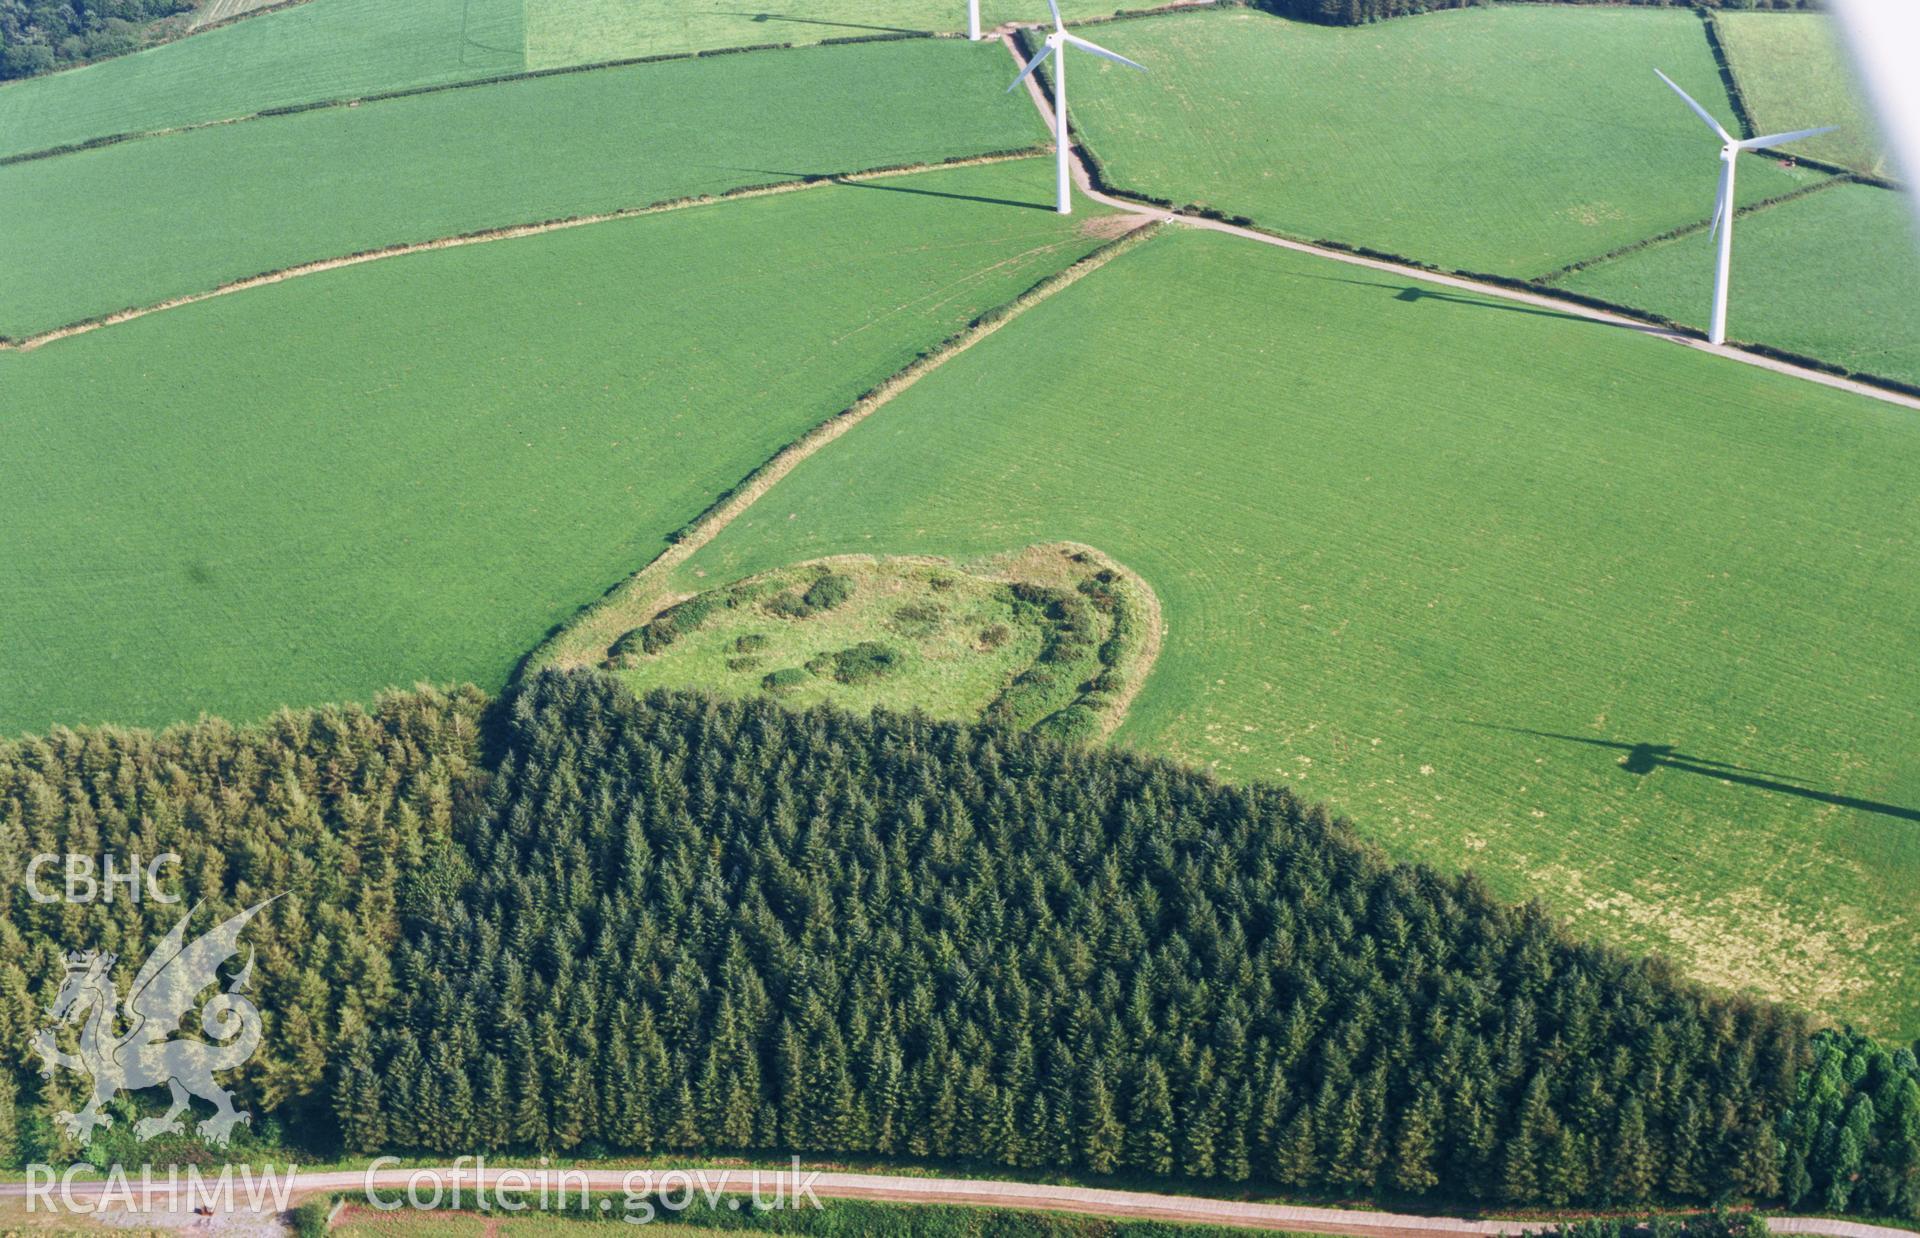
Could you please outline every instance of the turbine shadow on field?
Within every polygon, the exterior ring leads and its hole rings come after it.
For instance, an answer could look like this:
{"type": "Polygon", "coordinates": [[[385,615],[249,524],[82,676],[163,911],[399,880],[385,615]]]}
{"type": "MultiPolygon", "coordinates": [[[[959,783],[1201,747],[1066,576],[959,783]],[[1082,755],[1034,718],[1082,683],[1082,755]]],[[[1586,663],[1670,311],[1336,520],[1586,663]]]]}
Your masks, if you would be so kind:
{"type": "Polygon", "coordinates": [[[1592,325],[1592,320],[1576,314],[1437,290],[1414,284],[1388,283],[1323,275],[1311,275],[1312,278],[1364,287],[1377,288],[1397,293],[1395,300],[1408,303],[1436,301],[1465,305],[1479,308],[1546,317],[1592,325]]]}
{"type": "Polygon", "coordinates": [[[998,206],[1049,211],[1054,209],[1053,202],[1025,201],[935,190],[874,180],[851,179],[840,175],[820,174],[753,168],[729,168],[730,171],[741,171],[813,182],[825,181],[840,187],[882,191],[948,199],[998,206]]]}
{"type": "Polygon", "coordinates": [[[720,10],[718,15],[746,17],[757,23],[782,22],[900,34],[923,35],[933,32],[923,30],[854,22],[834,21],[761,11],[736,11],[720,10]]]}
{"type": "Polygon", "coordinates": [[[1775,793],[1803,798],[1819,803],[1892,817],[1900,820],[1920,822],[1920,810],[1819,790],[1808,786],[1796,777],[1687,754],[1668,744],[1629,743],[1469,721],[1465,725],[1624,752],[1617,764],[1619,769],[1642,778],[1660,769],[1676,770],[1775,793]]]}

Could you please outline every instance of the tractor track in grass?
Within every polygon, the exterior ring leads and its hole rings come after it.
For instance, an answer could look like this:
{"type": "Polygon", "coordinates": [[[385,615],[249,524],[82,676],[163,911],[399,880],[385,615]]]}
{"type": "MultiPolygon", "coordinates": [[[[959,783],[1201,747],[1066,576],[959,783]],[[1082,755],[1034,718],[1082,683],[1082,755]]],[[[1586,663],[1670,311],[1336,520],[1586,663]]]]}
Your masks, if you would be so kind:
{"type": "MultiPolygon", "coordinates": [[[[395,1169],[293,1173],[285,1201],[335,1194],[365,1203],[374,1191],[394,1207],[394,1192],[409,1189],[417,1181],[444,1190],[454,1174],[467,1192],[483,1185],[497,1192],[502,1174],[517,1175],[511,1186],[522,1197],[559,1191],[564,1199],[588,1193],[656,1195],[668,1184],[677,1197],[684,1181],[689,1202],[700,1193],[737,1196],[769,1188],[798,1208],[806,1198],[916,1204],[943,1204],[1106,1217],[1375,1238],[1495,1238],[1548,1228],[1555,1218],[1495,1219],[1412,1215],[1126,1190],[987,1179],[925,1177],[803,1169],[689,1168],[619,1169],[578,1168],[526,1170],[449,1166],[432,1169],[395,1169]]],[[[1826,1238],[1912,1238],[1912,1231],[1828,1218],[1772,1217],[1765,1222],[1772,1233],[1822,1235],[1826,1238]]],[[[64,1204],[63,1190],[77,1203],[93,1206],[107,1191],[105,1181],[75,1181],[65,1188],[54,1183],[45,1199],[57,1212],[64,1204]]],[[[177,1196],[182,1188],[156,1179],[152,1203],[157,1219],[193,1223],[177,1196]]],[[[27,1197],[27,1183],[0,1183],[0,1197],[27,1197]]],[[[264,1209],[235,1208],[234,1213],[260,1215],[264,1209]]]]}
{"type": "Polygon", "coordinates": [[[297,278],[430,251],[518,239],[611,222],[805,190],[843,182],[860,182],[955,168],[1031,159],[1044,152],[1037,149],[962,158],[936,163],[883,168],[743,187],[721,193],[669,199],[641,206],[537,222],[501,226],[417,242],[407,242],[341,256],[319,259],[231,281],[207,290],[174,297],[147,306],[127,308],[16,339],[0,336],[0,351],[29,352],[55,342],[171,310],[297,278]]]}
{"type": "MultiPolygon", "coordinates": [[[[1183,214],[1166,208],[1150,206],[1100,191],[1082,151],[1076,147],[1069,162],[1077,189],[1084,197],[1113,209],[1156,220],[1221,233],[1431,285],[1436,285],[1625,329],[1767,370],[1920,412],[1920,398],[1802,366],[1730,345],[1714,345],[1705,339],[1623,315],[1571,301],[1333,249],[1222,221],[1183,214]]],[[[995,31],[1014,62],[1016,72],[1027,67],[1017,36],[1021,29],[1045,29],[1044,23],[1011,23],[995,31]]],[[[1040,83],[1039,73],[1026,78],[1027,92],[1050,132],[1057,132],[1052,106],[1040,83]]]]}

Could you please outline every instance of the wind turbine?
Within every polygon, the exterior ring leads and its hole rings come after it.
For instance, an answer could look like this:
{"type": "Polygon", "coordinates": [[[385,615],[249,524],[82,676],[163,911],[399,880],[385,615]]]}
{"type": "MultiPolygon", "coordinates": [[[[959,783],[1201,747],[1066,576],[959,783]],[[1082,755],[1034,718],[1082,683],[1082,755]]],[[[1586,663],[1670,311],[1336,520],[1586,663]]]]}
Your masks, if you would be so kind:
{"type": "Polygon", "coordinates": [[[980,23],[980,0],[969,0],[969,38],[973,41],[980,41],[982,37],[980,23]]]}
{"type": "Polygon", "coordinates": [[[1071,212],[1070,188],[1070,149],[1065,80],[1065,49],[1068,45],[1144,72],[1145,67],[1123,56],[1066,32],[1056,0],[1048,0],[1056,29],[1045,39],[1046,47],[1030,61],[1009,87],[1009,91],[1018,87],[1049,57],[1059,52],[1053,72],[1057,157],[1058,213],[1065,215],[1071,212]]]}
{"type": "Polygon", "coordinates": [[[1656,74],[1694,111],[1723,142],[1720,157],[1723,164],[1710,235],[1719,240],[1717,273],[1709,339],[1716,346],[1725,341],[1733,224],[1736,212],[1735,191],[1736,159],[1742,153],[1831,132],[1836,127],[1830,126],[1762,136],[1741,140],[1730,135],[1711,114],[1661,71],[1655,68],[1656,74]]]}

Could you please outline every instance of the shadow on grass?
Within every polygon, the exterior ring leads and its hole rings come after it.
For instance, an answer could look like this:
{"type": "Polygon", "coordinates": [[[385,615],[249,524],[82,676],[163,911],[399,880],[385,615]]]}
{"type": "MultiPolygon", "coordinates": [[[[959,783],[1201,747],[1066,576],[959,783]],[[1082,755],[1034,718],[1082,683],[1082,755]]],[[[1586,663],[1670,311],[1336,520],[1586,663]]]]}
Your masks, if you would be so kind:
{"type": "Polygon", "coordinates": [[[839,175],[753,168],[729,168],[728,170],[807,181],[827,182],[840,187],[908,194],[1014,208],[1054,211],[1054,202],[1025,201],[935,190],[875,180],[852,179],[839,175]]]}
{"type": "Polygon", "coordinates": [[[1721,781],[1821,803],[1891,817],[1899,820],[1920,822],[1920,810],[1818,790],[1791,776],[1696,756],[1678,750],[1674,745],[1619,742],[1494,724],[1469,722],[1465,725],[1624,752],[1617,764],[1624,772],[1643,777],[1663,768],[1717,779],[1721,781]]]}
{"type": "Polygon", "coordinates": [[[1595,325],[1593,320],[1582,315],[1478,296],[1444,291],[1415,284],[1390,283],[1325,275],[1311,275],[1305,277],[1396,292],[1395,300],[1408,303],[1436,301],[1595,325]]]}
{"type": "Polygon", "coordinates": [[[746,17],[757,23],[780,22],[909,35],[924,35],[932,33],[931,31],[872,24],[828,20],[759,11],[732,11],[720,10],[719,15],[746,17]]]}

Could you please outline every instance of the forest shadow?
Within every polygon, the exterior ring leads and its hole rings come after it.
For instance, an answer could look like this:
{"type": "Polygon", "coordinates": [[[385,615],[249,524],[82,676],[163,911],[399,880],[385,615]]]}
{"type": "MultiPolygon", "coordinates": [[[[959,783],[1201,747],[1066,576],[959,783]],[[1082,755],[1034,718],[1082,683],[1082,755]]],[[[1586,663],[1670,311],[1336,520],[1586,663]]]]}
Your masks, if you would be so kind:
{"type": "Polygon", "coordinates": [[[1464,725],[1622,752],[1616,767],[1641,778],[1663,769],[1713,778],[1721,781],[1834,806],[1891,817],[1898,820],[1920,822],[1920,809],[1843,795],[1811,787],[1798,777],[1693,755],[1668,744],[1629,743],[1493,724],[1466,721],[1464,725]]]}

